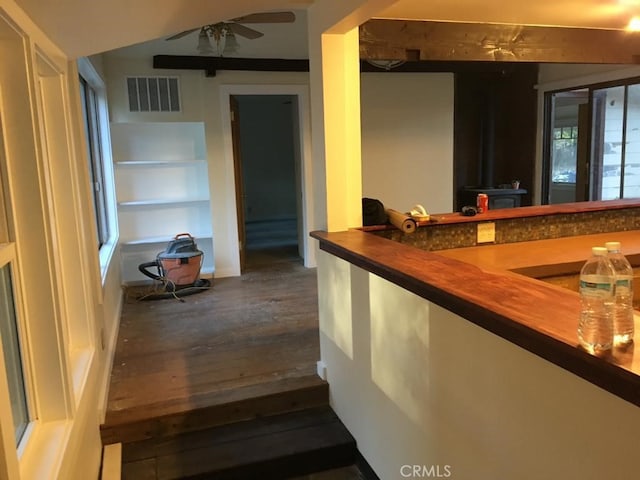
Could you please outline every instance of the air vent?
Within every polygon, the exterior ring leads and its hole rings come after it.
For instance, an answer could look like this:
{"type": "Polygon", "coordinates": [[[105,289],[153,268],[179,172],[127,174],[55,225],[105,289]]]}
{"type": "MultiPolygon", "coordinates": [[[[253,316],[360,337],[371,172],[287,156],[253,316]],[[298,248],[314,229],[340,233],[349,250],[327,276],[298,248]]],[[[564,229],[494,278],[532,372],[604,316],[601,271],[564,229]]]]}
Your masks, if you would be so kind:
{"type": "Polygon", "coordinates": [[[129,110],[132,112],[176,112],[180,111],[180,106],[179,85],[177,77],[127,77],[127,86],[129,102],[129,110]]]}

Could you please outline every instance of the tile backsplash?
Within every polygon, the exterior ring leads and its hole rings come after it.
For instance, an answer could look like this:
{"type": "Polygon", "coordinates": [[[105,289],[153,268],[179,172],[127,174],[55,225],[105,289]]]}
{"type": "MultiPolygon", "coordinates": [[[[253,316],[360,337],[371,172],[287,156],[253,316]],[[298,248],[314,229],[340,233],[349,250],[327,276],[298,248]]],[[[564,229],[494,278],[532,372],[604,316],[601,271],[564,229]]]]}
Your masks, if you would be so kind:
{"type": "MultiPolygon", "coordinates": [[[[627,208],[597,211],[555,214],[530,217],[490,220],[495,223],[496,231],[495,244],[547,239],[619,231],[640,230],[640,207],[627,208]]],[[[430,251],[475,246],[477,237],[476,232],[478,223],[484,223],[480,217],[477,222],[444,224],[440,225],[436,224],[420,227],[412,234],[406,234],[397,229],[377,231],[371,233],[396,241],[430,251]]]]}

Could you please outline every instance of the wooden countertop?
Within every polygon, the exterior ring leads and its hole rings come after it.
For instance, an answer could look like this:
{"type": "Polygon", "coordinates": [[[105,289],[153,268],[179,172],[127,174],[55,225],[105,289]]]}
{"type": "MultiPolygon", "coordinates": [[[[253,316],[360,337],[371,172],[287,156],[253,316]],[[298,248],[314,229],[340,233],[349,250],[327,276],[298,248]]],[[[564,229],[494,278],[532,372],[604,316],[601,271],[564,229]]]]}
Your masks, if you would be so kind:
{"type": "MultiPolygon", "coordinates": [[[[514,273],[518,268],[531,268],[541,265],[583,263],[590,254],[590,247],[611,240],[621,241],[625,253],[640,254],[640,232],[621,232],[499,245],[491,245],[434,252],[429,252],[357,230],[336,233],[312,232],[311,236],[319,240],[321,249],[394,283],[465,318],[469,321],[547,360],[640,407],[640,350],[636,355],[633,344],[625,350],[615,349],[610,356],[603,358],[593,356],[579,347],[577,339],[577,323],[580,310],[579,294],[566,289],[514,273]]],[[[640,326],[639,321],[636,325],[636,339],[640,338],[640,326]]]]}
{"type": "Polygon", "coordinates": [[[434,253],[475,265],[488,269],[494,269],[525,273],[529,276],[541,276],[547,274],[561,274],[579,271],[586,260],[591,254],[591,246],[602,246],[609,241],[617,241],[621,242],[623,252],[635,266],[640,266],[640,232],[636,231],[619,232],[567,237],[554,239],[502,244],[498,245],[489,244],[463,248],[440,250],[434,253]]]}

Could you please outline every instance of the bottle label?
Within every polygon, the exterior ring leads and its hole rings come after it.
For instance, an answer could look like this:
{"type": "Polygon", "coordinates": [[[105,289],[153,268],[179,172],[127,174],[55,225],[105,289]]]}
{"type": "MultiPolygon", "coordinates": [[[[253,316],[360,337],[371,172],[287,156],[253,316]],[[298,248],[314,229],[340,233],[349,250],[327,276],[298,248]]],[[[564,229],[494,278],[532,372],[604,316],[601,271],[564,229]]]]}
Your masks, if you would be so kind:
{"type": "Polygon", "coordinates": [[[618,278],[616,282],[616,286],[619,287],[630,288],[631,282],[631,280],[627,278],[618,278]]]}
{"type": "Polygon", "coordinates": [[[612,294],[613,290],[613,284],[609,282],[595,282],[583,280],[580,280],[580,289],[581,293],[588,295],[595,296],[607,296],[612,294]]]}

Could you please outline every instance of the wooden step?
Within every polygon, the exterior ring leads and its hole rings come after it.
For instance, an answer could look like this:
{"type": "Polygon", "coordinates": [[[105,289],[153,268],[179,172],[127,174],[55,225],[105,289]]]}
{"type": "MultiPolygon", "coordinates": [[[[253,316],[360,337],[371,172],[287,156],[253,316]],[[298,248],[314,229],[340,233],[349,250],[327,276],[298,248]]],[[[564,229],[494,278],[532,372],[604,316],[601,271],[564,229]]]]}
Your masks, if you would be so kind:
{"type": "Polygon", "coordinates": [[[275,415],[178,435],[134,442],[122,446],[123,479],[147,480],[198,479],[226,480],[231,479],[282,479],[354,464],[357,456],[355,440],[330,408],[326,406],[279,415],[275,415]]]}
{"type": "Polygon", "coordinates": [[[128,443],[142,440],[175,435],[264,416],[328,405],[329,401],[328,384],[315,374],[303,377],[290,378],[254,385],[192,397],[187,407],[181,402],[173,412],[167,413],[167,402],[163,400],[162,404],[163,414],[159,416],[151,404],[136,408],[108,412],[105,422],[101,427],[102,445],[117,443],[128,443]]]}

